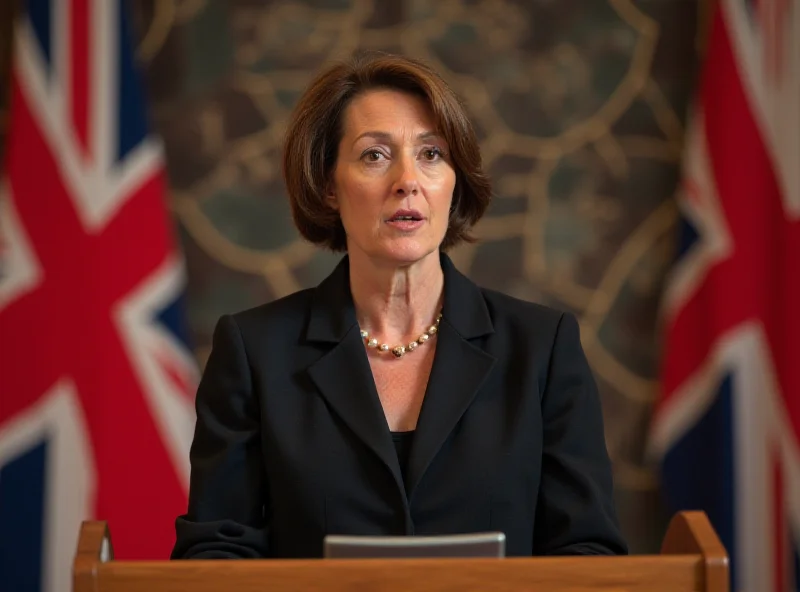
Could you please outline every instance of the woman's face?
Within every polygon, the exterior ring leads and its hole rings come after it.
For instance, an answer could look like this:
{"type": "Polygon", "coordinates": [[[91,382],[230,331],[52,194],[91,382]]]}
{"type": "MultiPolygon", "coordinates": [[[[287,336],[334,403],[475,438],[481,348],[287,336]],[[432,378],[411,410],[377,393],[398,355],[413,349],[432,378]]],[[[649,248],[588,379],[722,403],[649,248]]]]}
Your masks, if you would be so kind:
{"type": "Polygon", "coordinates": [[[434,119],[425,101],[410,94],[392,90],[375,90],[356,97],[343,113],[343,136],[339,145],[337,160],[328,196],[331,204],[339,211],[346,234],[348,251],[353,256],[358,251],[379,263],[405,265],[413,263],[433,254],[438,258],[438,250],[448,228],[449,214],[456,177],[444,138],[437,133],[434,119]]]}

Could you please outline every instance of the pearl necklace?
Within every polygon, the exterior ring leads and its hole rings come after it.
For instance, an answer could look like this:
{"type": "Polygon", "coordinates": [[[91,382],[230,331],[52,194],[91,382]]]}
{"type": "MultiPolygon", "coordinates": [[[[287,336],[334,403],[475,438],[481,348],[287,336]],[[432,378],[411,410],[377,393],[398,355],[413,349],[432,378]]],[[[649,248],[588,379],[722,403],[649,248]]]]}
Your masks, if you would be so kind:
{"type": "Polygon", "coordinates": [[[398,345],[391,347],[385,343],[379,343],[375,337],[371,338],[366,330],[360,330],[361,336],[364,340],[367,347],[373,348],[381,352],[386,352],[391,351],[396,358],[401,358],[407,351],[413,351],[419,346],[425,343],[437,333],[442,315],[440,312],[437,317],[433,325],[429,327],[415,340],[410,342],[406,345],[398,345]]]}

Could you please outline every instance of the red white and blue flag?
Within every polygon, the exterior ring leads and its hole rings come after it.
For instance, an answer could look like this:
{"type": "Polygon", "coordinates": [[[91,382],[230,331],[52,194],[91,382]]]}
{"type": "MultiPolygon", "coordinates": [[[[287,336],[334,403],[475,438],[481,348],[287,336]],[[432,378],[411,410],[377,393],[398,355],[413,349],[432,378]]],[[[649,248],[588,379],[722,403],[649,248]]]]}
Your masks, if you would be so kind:
{"type": "Polygon", "coordinates": [[[148,130],[143,89],[137,73],[125,5],[121,0],[27,0],[15,26],[9,131],[0,227],[3,242],[0,282],[0,578],[0,588],[17,592],[71,590],[71,567],[81,520],[95,518],[109,521],[117,556],[127,558],[167,558],[174,538],[174,518],[185,510],[188,481],[188,454],[194,422],[193,396],[198,372],[187,343],[181,311],[185,277],[165,203],[166,187],[161,147],[148,130]]]}
{"type": "Polygon", "coordinates": [[[662,394],[654,416],[652,448],[662,462],[665,495],[671,510],[699,509],[706,510],[730,554],[733,590],[764,592],[800,591],[800,273],[800,3],[796,0],[717,0],[687,137],[683,189],[679,195],[682,229],[679,257],[667,287],[664,312],[665,351],[662,394]]]}

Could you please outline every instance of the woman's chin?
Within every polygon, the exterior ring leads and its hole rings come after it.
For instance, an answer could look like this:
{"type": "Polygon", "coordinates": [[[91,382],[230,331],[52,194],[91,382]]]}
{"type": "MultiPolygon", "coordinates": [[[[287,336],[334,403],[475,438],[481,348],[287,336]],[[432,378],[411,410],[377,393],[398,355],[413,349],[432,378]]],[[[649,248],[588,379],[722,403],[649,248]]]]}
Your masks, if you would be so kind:
{"type": "Polygon", "coordinates": [[[410,265],[418,262],[428,257],[433,253],[438,251],[436,244],[421,244],[416,241],[392,241],[392,243],[384,246],[380,251],[382,259],[400,265],[410,265]]]}

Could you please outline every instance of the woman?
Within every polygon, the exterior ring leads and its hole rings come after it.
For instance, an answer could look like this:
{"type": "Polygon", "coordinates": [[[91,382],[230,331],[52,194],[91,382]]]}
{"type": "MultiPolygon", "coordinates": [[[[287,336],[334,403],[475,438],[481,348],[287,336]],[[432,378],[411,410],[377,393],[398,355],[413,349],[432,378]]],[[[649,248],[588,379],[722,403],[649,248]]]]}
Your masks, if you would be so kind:
{"type": "Polygon", "coordinates": [[[248,311],[222,317],[215,330],[212,351],[197,394],[197,425],[191,452],[192,473],[188,512],[177,519],[174,558],[320,557],[325,534],[412,535],[504,531],[508,555],[621,554],[628,552],[617,525],[612,497],[612,481],[596,387],[580,345],[576,318],[477,286],[456,270],[445,251],[467,239],[490,201],[490,185],[482,171],[477,141],[462,106],[446,84],[425,65],[405,58],[379,55],[332,67],[317,78],[299,101],[288,129],[283,166],[295,223],[303,236],[319,246],[347,253],[322,284],[248,311]]]}

